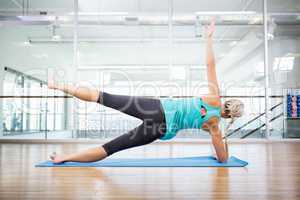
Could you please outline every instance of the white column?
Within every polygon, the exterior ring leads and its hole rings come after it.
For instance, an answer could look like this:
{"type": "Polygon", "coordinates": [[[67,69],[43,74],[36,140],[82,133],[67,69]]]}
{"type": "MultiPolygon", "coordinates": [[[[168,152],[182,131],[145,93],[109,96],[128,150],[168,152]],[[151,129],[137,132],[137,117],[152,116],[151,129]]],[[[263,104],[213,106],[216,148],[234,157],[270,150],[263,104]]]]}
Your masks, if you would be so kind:
{"type": "Polygon", "coordinates": [[[74,17],[73,26],[74,24],[73,31],[73,68],[77,70],[78,66],[78,0],[74,0],[74,17]]]}
{"type": "MultiPolygon", "coordinates": [[[[0,98],[0,137],[4,136],[3,135],[3,127],[4,129],[3,124],[3,98],[0,98]]],[[[4,76],[5,70],[4,72],[4,67],[0,67],[0,96],[4,95],[3,94],[3,90],[4,76]]]]}
{"type": "Polygon", "coordinates": [[[263,0],[263,8],[264,34],[264,64],[265,88],[265,114],[266,134],[266,138],[268,139],[270,135],[270,125],[269,121],[270,117],[269,110],[269,95],[270,97],[269,90],[269,67],[268,44],[268,24],[267,5],[267,0],[263,0]]]}
{"type": "MultiPolygon", "coordinates": [[[[70,70],[73,75],[72,77],[73,77],[71,81],[74,83],[77,81],[78,60],[78,0],[74,0],[74,13],[73,26],[74,24],[73,31],[73,63],[72,70],[70,70]]],[[[75,99],[71,99],[72,102],[69,104],[73,114],[72,123],[72,136],[74,137],[76,133],[78,123],[77,109],[76,101],[75,99]]]]}
{"type": "Polygon", "coordinates": [[[172,78],[171,75],[172,74],[171,72],[173,64],[173,0],[169,0],[168,3],[168,49],[169,57],[168,61],[169,75],[169,79],[171,82],[172,78]]]}

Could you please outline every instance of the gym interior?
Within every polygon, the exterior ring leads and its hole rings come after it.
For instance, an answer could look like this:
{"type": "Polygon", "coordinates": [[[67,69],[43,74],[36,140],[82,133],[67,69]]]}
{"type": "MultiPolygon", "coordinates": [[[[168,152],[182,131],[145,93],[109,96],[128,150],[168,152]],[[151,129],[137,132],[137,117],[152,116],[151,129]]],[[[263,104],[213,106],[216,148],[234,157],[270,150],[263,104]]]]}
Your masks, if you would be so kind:
{"type": "MultiPolygon", "coordinates": [[[[300,199],[300,105],[300,0],[212,0],[208,1],[184,0],[63,0],[0,0],[0,199],[267,199],[300,199]],[[249,163],[242,167],[149,166],[83,167],[36,167],[38,163],[47,161],[52,153],[67,154],[101,145],[133,129],[142,122],[138,119],[94,102],[86,102],[60,91],[48,88],[49,77],[60,83],[81,84],[85,86],[114,94],[139,96],[160,99],[171,98],[176,99],[202,96],[208,93],[208,88],[205,28],[215,19],[215,30],[213,41],[216,68],[222,102],[234,97],[244,103],[244,114],[225,131],[229,120],[221,119],[219,126],[222,133],[227,132],[225,139],[228,144],[228,154],[249,163]]],[[[113,154],[110,159],[167,159],[215,155],[210,133],[199,129],[181,130],[173,140],[157,140],[150,144],[132,148],[113,154]]]]}

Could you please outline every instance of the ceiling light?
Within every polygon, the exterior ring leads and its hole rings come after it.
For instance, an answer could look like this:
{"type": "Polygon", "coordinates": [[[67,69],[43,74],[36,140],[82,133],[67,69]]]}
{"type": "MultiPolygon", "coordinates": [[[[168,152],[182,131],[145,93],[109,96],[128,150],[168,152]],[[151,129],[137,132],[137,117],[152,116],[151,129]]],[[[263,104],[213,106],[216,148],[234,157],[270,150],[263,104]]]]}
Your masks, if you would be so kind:
{"type": "Polygon", "coordinates": [[[238,42],[237,41],[233,41],[229,44],[232,48],[233,47],[236,45],[237,45],[238,42]]]}
{"type": "Polygon", "coordinates": [[[273,40],[274,39],[274,35],[270,33],[267,34],[268,40],[273,40]]]}
{"type": "Polygon", "coordinates": [[[284,55],[286,56],[284,57],[300,57],[300,53],[288,53],[284,55]]]}
{"type": "Polygon", "coordinates": [[[24,43],[23,41],[23,46],[31,46],[31,43],[29,41],[25,41],[24,43]]]}
{"type": "Polygon", "coordinates": [[[53,41],[60,41],[61,40],[61,36],[59,35],[53,35],[52,38],[53,41]]]}
{"type": "MultiPolygon", "coordinates": [[[[83,16],[119,16],[128,15],[128,12],[78,12],[78,15],[83,16]]],[[[76,13],[72,12],[70,13],[69,14],[69,15],[73,15],[76,13]]]]}
{"type": "Polygon", "coordinates": [[[276,57],[273,64],[273,70],[275,70],[279,69],[281,71],[289,71],[293,70],[295,57],[276,57]]]}
{"type": "Polygon", "coordinates": [[[129,66],[123,65],[106,65],[94,66],[90,66],[86,65],[86,66],[81,65],[83,66],[78,66],[78,69],[86,70],[87,69],[91,70],[93,69],[97,70],[95,69],[142,69],[168,69],[168,66],[166,65],[127,65],[129,66]]]}
{"type": "MultiPolygon", "coordinates": [[[[179,15],[177,16],[173,16],[173,18],[176,22],[176,20],[181,21],[191,21],[195,20],[195,15],[179,15]]],[[[196,16],[196,19],[200,21],[203,20],[203,17],[199,16],[196,16]]],[[[164,18],[162,19],[166,19],[168,18],[164,18]]]]}
{"type": "Polygon", "coordinates": [[[258,14],[254,11],[228,11],[230,12],[226,11],[199,11],[194,13],[197,15],[223,15],[221,16],[228,15],[249,15],[258,14]]]}
{"type": "Polygon", "coordinates": [[[16,16],[23,21],[30,21],[28,22],[33,21],[53,21],[57,18],[54,16],[16,16]]]}
{"type": "Polygon", "coordinates": [[[207,68],[206,65],[191,65],[190,68],[193,69],[206,69],[207,68]]]}
{"type": "Polygon", "coordinates": [[[59,18],[59,21],[66,22],[73,21],[73,19],[69,16],[59,16],[58,20],[59,18]]]}
{"type": "Polygon", "coordinates": [[[252,18],[251,18],[249,22],[249,24],[257,24],[262,23],[262,19],[263,20],[261,16],[257,16],[252,18]]]}

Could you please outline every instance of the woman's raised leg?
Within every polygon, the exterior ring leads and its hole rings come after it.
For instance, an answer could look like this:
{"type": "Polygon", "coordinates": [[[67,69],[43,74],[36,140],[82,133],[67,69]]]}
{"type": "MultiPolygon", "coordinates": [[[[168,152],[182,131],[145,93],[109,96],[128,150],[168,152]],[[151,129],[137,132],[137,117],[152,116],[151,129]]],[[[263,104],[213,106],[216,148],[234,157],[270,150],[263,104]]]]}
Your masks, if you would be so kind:
{"type": "Polygon", "coordinates": [[[48,88],[51,89],[55,89],[60,90],[68,94],[76,97],[82,100],[87,101],[93,102],[97,102],[100,92],[96,89],[90,88],[86,86],[81,86],[83,85],[76,86],[72,84],[63,84],[56,83],[53,81],[49,81],[48,84],[48,88]]]}
{"type": "Polygon", "coordinates": [[[140,119],[144,121],[146,120],[154,122],[162,122],[164,116],[161,104],[159,99],[149,98],[137,96],[120,95],[112,94],[104,92],[100,92],[100,96],[99,97],[98,102],[103,105],[114,109],[122,112],[129,115],[140,119]]]}
{"type": "Polygon", "coordinates": [[[76,86],[71,84],[61,84],[55,83],[52,81],[48,81],[48,89],[55,89],[60,90],[68,94],[76,97],[82,100],[92,102],[97,102],[105,106],[115,109],[124,113],[143,120],[162,121],[163,113],[161,105],[160,100],[156,99],[140,97],[135,96],[121,95],[110,94],[105,92],[100,92],[99,90],[91,88],[81,85],[76,86]]]}

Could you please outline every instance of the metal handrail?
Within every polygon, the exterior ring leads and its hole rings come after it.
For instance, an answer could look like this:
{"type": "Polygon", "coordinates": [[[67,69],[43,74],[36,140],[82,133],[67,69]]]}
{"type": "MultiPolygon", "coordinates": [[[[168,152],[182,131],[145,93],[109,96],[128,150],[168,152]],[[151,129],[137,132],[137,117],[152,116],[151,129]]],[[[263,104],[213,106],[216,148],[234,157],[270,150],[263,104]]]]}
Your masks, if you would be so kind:
{"type": "MultiPolygon", "coordinates": [[[[9,95],[7,96],[0,96],[0,98],[40,98],[44,99],[51,98],[62,98],[64,99],[69,98],[73,98],[73,96],[65,95],[49,95],[45,96],[39,95],[30,95],[24,96],[26,95],[19,96],[9,95]]],[[[257,116],[244,124],[231,132],[226,136],[227,138],[239,131],[243,128],[255,121],[264,115],[265,115],[265,111],[264,113],[262,113],[257,116]]],[[[264,96],[219,96],[222,98],[264,98],[264,96]]],[[[263,125],[255,129],[249,133],[244,136],[247,137],[261,128],[265,126],[265,124],[263,124],[263,125]]],[[[280,102],[271,108],[270,111],[272,111],[276,108],[283,104],[283,102],[280,102]]],[[[272,98],[280,98],[284,97],[279,95],[277,96],[269,96],[272,98]]],[[[173,98],[177,98],[184,97],[182,96],[173,96],[173,98]]],[[[146,97],[154,97],[152,96],[143,96],[146,97]]],[[[162,97],[169,97],[167,96],[159,96],[162,97]]],[[[193,97],[191,96],[184,96],[185,97],[193,97]]],[[[241,139],[242,139],[245,137],[243,136],[241,139]]],[[[276,117],[274,120],[277,119],[276,117]]],[[[273,119],[270,120],[273,121],[273,119]]],[[[225,139],[225,137],[222,138],[225,139]]],[[[158,97],[157,95],[156,98],[158,97]]]]}
{"type": "MultiPolygon", "coordinates": [[[[0,99],[3,98],[73,98],[73,96],[65,95],[45,95],[47,96],[39,95],[4,95],[0,95],[0,99]]],[[[250,96],[245,96],[231,95],[229,96],[225,95],[221,95],[220,98],[265,98],[265,96],[258,95],[250,96]]],[[[167,98],[171,96],[141,96],[139,97],[156,98],[167,98]]],[[[172,98],[190,98],[195,97],[197,96],[172,96],[172,98]]],[[[272,98],[283,98],[283,96],[281,95],[273,95],[268,97],[272,98]]]]}
{"type": "MultiPolygon", "coordinates": [[[[264,127],[266,124],[265,123],[261,125],[255,129],[252,130],[248,133],[240,138],[240,139],[244,139],[249,136],[251,135],[258,130],[264,127]]],[[[278,115],[272,118],[269,122],[271,122],[279,118],[279,117],[283,116],[283,112],[278,115]]]]}
{"type": "Polygon", "coordinates": [[[5,96],[0,96],[0,100],[2,98],[21,98],[19,99],[26,98],[73,98],[73,96],[63,95],[65,96],[57,95],[48,95],[44,96],[40,95],[32,95],[28,96],[24,95],[16,96],[12,95],[9,95],[5,96]]]}
{"type": "MultiPolygon", "coordinates": [[[[260,114],[259,115],[252,119],[247,122],[238,128],[234,130],[225,136],[224,135],[223,139],[227,138],[237,132],[251,123],[255,121],[259,118],[263,116],[264,114],[265,116],[265,112],[260,114]]],[[[277,104],[270,109],[270,111],[272,111],[276,108],[283,104],[283,102],[279,102],[281,103],[277,104]]]]}
{"type": "Polygon", "coordinates": [[[6,66],[5,65],[4,70],[10,72],[14,74],[16,74],[20,76],[23,76],[30,80],[33,80],[42,84],[47,84],[47,82],[32,76],[19,71],[6,66]]]}

